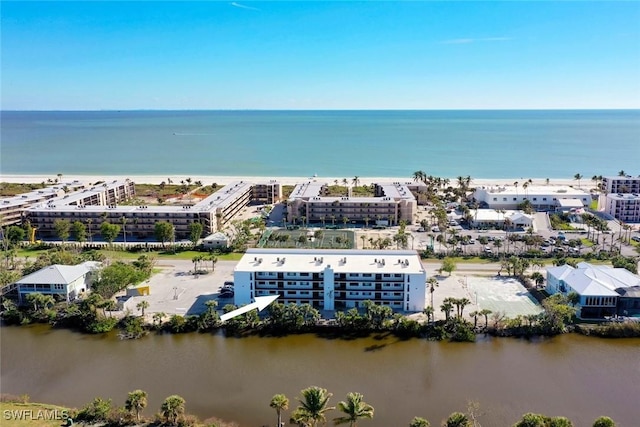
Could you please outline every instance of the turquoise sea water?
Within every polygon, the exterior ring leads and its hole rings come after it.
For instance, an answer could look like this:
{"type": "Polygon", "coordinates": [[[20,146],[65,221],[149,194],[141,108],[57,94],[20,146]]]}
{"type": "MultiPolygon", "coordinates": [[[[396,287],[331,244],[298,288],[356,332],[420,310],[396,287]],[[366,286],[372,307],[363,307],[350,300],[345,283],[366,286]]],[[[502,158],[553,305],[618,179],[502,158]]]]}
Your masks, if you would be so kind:
{"type": "Polygon", "coordinates": [[[640,110],[533,110],[529,111],[185,111],[1,112],[0,171],[4,174],[203,175],[288,176],[371,176],[408,177],[418,169],[430,175],[446,177],[469,175],[475,178],[572,178],[577,172],[589,178],[593,175],[612,175],[621,170],[636,175],[640,161],[640,110]]]}

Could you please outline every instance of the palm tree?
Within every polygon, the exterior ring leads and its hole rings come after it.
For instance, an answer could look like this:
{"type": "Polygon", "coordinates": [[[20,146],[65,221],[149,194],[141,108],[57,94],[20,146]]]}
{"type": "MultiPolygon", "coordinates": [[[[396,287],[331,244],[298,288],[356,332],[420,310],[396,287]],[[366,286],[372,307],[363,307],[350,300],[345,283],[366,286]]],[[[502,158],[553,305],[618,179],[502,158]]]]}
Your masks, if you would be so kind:
{"type": "Polygon", "coordinates": [[[409,427],[430,427],[430,425],[429,421],[421,417],[414,417],[411,421],[409,425],[409,427]]]}
{"type": "Polygon", "coordinates": [[[270,404],[270,407],[274,408],[276,411],[278,419],[277,427],[282,427],[283,424],[281,418],[281,414],[283,410],[288,410],[289,400],[284,394],[277,394],[272,397],[270,404]]]}
{"type": "Polygon", "coordinates": [[[342,401],[338,403],[337,408],[345,414],[345,416],[337,417],[333,420],[335,425],[349,424],[349,427],[355,427],[358,420],[367,418],[372,420],[374,412],[374,408],[363,401],[363,395],[359,393],[347,393],[347,401],[342,401]]]}
{"type": "Polygon", "coordinates": [[[180,415],[184,413],[185,409],[185,400],[180,396],[176,395],[172,395],[165,399],[161,406],[161,414],[165,421],[175,425],[177,420],[180,415]]]}
{"type": "Polygon", "coordinates": [[[578,181],[578,185],[580,189],[580,182],[583,177],[580,173],[578,173],[574,175],[574,179],[578,181]]]}
{"type": "Polygon", "coordinates": [[[328,402],[332,395],[325,389],[316,386],[312,386],[301,391],[300,405],[294,413],[297,417],[298,420],[304,420],[309,423],[310,427],[314,427],[318,425],[319,422],[325,422],[326,418],[324,414],[328,411],[334,409],[333,407],[328,407],[328,402]]]}
{"type": "Polygon", "coordinates": [[[359,185],[360,181],[358,176],[354,176],[353,180],[352,181],[353,186],[356,187],[359,185]]]}
{"type": "Polygon", "coordinates": [[[126,227],[127,219],[124,215],[123,217],[122,215],[121,220],[123,232],[123,240],[126,245],[126,227]]]}
{"type": "Polygon", "coordinates": [[[418,181],[424,182],[426,179],[426,174],[424,171],[418,170],[420,171],[415,171],[412,175],[414,182],[420,182],[418,181]]]}
{"type": "Polygon", "coordinates": [[[434,310],[433,295],[435,288],[439,286],[438,281],[435,277],[431,276],[427,281],[428,286],[429,284],[429,290],[431,297],[431,306],[434,310]]]}
{"type": "Polygon", "coordinates": [[[445,427],[471,427],[471,422],[465,414],[458,412],[453,412],[447,419],[443,425],[445,427]]]}
{"type": "Polygon", "coordinates": [[[342,217],[342,218],[345,229],[349,221],[349,218],[345,216],[342,217]]]}
{"type": "Polygon", "coordinates": [[[89,217],[86,221],[88,226],[88,232],[89,242],[92,243],[92,232],[91,227],[93,220],[90,218],[89,217]]]}
{"type": "Polygon", "coordinates": [[[125,409],[130,412],[135,412],[137,421],[140,422],[140,413],[147,405],[147,393],[142,390],[135,390],[135,391],[128,393],[128,397],[125,403],[125,409]]]}
{"type": "Polygon", "coordinates": [[[480,315],[484,316],[485,320],[485,330],[488,326],[488,315],[493,313],[492,312],[492,311],[488,309],[484,309],[480,311],[479,314],[480,315]]]}
{"type": "Polygon", "coordinates": [[[149,308],[149,302],[143,300],[136,305],[136,308],[142,312],[140,316],[144,317],[146,307],[147,308],[149,308]]]}
{"type": "Polygon", "coordinates": [[[621,170],[618,172],[618,176],[623,177],[627,176],[626,175],[626,172],[623,170],[621,170]]]}

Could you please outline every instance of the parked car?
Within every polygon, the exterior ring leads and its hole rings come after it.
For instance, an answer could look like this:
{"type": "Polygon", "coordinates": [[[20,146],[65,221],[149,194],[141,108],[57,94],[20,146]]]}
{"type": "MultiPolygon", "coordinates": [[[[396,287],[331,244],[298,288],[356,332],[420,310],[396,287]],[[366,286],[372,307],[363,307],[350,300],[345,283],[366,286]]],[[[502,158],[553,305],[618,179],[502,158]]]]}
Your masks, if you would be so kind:
{"type": "Polygon", "coordinates": [[[640,236],[634,236],[633,235],[632,240],[636,242],[640,242],[640,236]]]}
{"type": "Polygon", "coordinates": [[[223,285],[223,287],[229,287],[233,288],[234,286],[234,282],[232,281],[225,281],[223,285]]]}
{"type": "Polygon", "coordinates": [[[234,297],[234,290],[228,288],[225,288],[221,289],[219,297],[222,298],[230,298],[234,297]]]}
{"type": "Polygon", "coordinates": [[[440,230],[438,226],[433,226],[431,229],[431,231],[436,233],[440,232],[440,230]]]}

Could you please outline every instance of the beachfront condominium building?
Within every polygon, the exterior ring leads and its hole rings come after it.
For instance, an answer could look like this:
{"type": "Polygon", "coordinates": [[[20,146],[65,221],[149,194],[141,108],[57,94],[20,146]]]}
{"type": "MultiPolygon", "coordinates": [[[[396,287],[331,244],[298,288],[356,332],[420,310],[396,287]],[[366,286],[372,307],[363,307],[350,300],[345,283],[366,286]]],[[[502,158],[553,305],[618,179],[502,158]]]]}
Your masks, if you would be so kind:
{"type": "Polygon", "coordinates": [[[500,185],[496,186],[482,186],[475,189],[474,198],[482,208],[501,209],[499,210],[511,209],[515,209],[526,200],[529,200],[533,208],[540,211],[552,211],[567,203],[572,202],[577,206],[588,207],[592,199],[590,193],[584,190],[568,186],[536,185],[500,185]]]}
{"type": "Polygon", "coordinates": [[[627,193],[613,193],[609,194],[606,194],[605,198],[604,211],[620,221],[627,223],[636,223],[640,222],[640,195],[637,193],[633,194],[627,193]]]}
{"type": "Polygon", "coordinates": [[[605,193],[631,193],[640,194],[640,177],[624,176],[610,176],[608,177],[603,177],[602,182],[602,188],[605,193]]]}
{"type": "Polygon", "coordinates": [[[221,229],[227,224],[245,207],[252,201],[255,193],[259,194],[259,201],[274,203],[281,193],[279,183],[273,182],[254,184],[242,181],[233,182],[193,205],[176,206],[172,205],[150,206],[143,205],[135,206],[117,204],[133,196],[133,182],[126,180],[106,184],[50,201],[25,210],[25,216],[37,229],[40,237],[56,237],[54,224],[57,219],[66,219],[70,221],[80,221],[86,224],[89,235],[95,235],[104,221],[122,226],[123,238],[145,239],[153,237],[156,223],[162,221],[171,223],[174,227],[176,238],[180,239],[189,237],[191,223],[201,222],[205,234],[211,234],[221,229]]]}
{"type": "Polygon", "coordinates": [[[300,304],[307,303],[318,309],[327,310],[341,310],[361,306],[364,301],[369,300],[376,304],[388,306],[395,310],[418,312],[425,308],[426,282],[426,273],[416,251],[378,250],[321,250],[299,249],[249,249],[239,262],[234,270],[235,292],[235,305],[250,304],[257,296],[280,295],[279,302],[300,304]]]}
{"type": "Polygon", "coordinates": [[[640,314],[640,277],[622,268],[613,268],[609,266],[593,265],[582,261],[576,268],[569,265],[547,268],[547,282],[546,291],[550,294],[560,293],[567,295],[573,291],[579,295],[578,309],[578,315],[583,318],[601,318],[607,316],[640,314]]]}
{"type": "Polygon", "coordinates": [[[79,181],[70,181],[48,186],[25,193],[10,197],[0,198],[0,226],[16,225],[22,223],[22,214],[24,210],[30,207],[47,201],[53,199],[64,196],[67,192],[74,191],[84,188],[85,184],[79,181]]]}
{"type": "Polygon", "coordinates": [[[417,209],[417,201],[407,185],[398,182],[394,183],[374,183],[374,197],[331,196],[326,196],[329,184],[313,181],[307,181],[296,185],[287,202],[287,220],[292,223],[298,221],[328,224],[357,222],[362,223],[373,223],[381,225],[395,225],[401,221],[412,222],[417,209]]]}

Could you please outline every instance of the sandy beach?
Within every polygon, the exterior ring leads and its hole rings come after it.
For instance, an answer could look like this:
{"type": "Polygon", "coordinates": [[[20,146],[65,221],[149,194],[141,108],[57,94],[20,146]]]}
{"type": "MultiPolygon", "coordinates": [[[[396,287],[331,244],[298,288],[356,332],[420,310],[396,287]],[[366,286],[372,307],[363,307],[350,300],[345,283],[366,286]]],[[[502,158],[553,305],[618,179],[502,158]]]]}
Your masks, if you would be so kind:
{"type": "MultiPolygon", "coordinates": [[[[174,184],[191,177],[192,182],[200,181],[205,185],[215,183],[224,185],[236,181],[263,182],[273,180],[278,181],[284,185],[294,185],[298,183],[313,180],[323,182],[334,183],[336,179],[341,186],[343,179],[348,179],[348,184],[352,185],[353,176],[331,177],[318,176],[314,177],[281,177],[233,176],[171,175],[167,176],[161,175],[122,175],[118,176],[84,175],[62,175],[62,181],[67,182],[76,180],[88,183],[94,183],[100,181],[109,181],[128,178],[139,184],[160,184],[163,180],[166,184],[170,178],[174,184]]],[[[55,175],[4,175],[0,176],[0,182],[25,183],[38,183],[45,182],[49,179],[58,179],[55,175]]],[[[503,185],[511,185],[515,182],[522,184],[530,178],[496,179],[489,179],[479,178],[475,180],[472,176],[471,187],[503,185]]],[[[405,178],[391,177],[359,177],[359,185],[367,185],[380,182],[413,182],[411,176],[405,178]]],[[[560,185],[577,186],[578,182],[573,179],[549,179],[549,185],[560,185]]],[[[584,190],[594,187],[593,183],[587,178],[583,178],[580,185],[584,190]]],[[[546,178],[532,178],[534,185],[547,185],[546,178]]],[[[450,184],[455,187],[457,183],[457,177],[452,177],[450,184]]]]}

